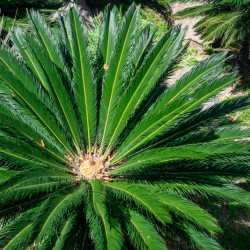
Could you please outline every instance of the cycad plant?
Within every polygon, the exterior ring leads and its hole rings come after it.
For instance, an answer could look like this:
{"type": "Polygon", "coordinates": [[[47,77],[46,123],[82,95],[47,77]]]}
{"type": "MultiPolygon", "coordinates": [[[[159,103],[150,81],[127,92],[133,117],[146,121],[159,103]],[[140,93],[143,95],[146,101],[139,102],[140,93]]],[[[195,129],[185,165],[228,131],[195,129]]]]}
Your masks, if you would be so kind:
{"type": "Polygon", "coordinates": [[[183,10],[177,13],[176,17],[180,18],[195,17],[202,17],[201,20],[196,23],[195,28],[202,31],[201,36],[205,41],[209,41],[220,40],[222,45],[226,47],[232,46],[237,47],[241,49],[246,59],[249,60],[249,51],[250,29],[250,0],[210,0],[206,1],[198,0],[169,0],[172,2],[197,2],[200,4],[198,6],[190,7],[183,10]]]}
{"type": "Polygon", "coordinates": [[[166,249],[168,239],[179,237],[191,247],[203,249],[219,249],[215,234],[222,231],[215,219],[193,201],[212,196],[228,200],[235,200],[245,205],[249,202],[246,192],[232,184],[232,179],[248,174],[249,142],[245,139],[249,134],[249,128],[242,128],[238,125],[218,126],[220,117],[227,113],[250,106],[246,98],[228,100],[205,109],[203,104],[235,80],[235,73],[222,74],[225,54],[215,55],[194,67],[173,85],[165,87],[166,81],[180,59],[186,48],[182,43],[185,33],[179,26],[168,31],[156,45],[149,27],[138,29],[139,8],[132,5],[121,22],[117,25],[116,8],[107,8],[104,14],[98,45],[93,47],[89,41],[77,7],[70,9],[60,20],[61,32],[53,33],[42,17],[32,10],[29,17],[33,32],[27,32],[19,28],[12,33],[13,48],[2,46],[0,52],[0,155],[1,159],[0,210],[1,220],[0,245],[2,249],[147,249],[166,249]],[[88,52],[91,45],[92,54],[88,52]]]}

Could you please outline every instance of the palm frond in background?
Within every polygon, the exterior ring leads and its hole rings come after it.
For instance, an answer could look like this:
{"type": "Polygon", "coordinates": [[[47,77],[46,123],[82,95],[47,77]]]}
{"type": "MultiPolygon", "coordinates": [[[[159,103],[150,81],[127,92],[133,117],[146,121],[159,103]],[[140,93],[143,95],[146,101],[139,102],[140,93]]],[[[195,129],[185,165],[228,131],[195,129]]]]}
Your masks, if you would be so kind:
{"type": "Polygon", "coordinates": [[[170,2],[195,2],[199,3],[199,5],[192,7],[187,8],[175,14],[177,18],[197,17],[201,17],[201,20],[196,23],[195,27],[197,31],[201,31],[201,38],[205,41],[214,41],[219,40],[223,46],[228,47],[232,46],[241,49],[244,55],[245,61],[250,59],[249,55],[250,25],[250,0],[213,0],[203,1],[181,0],[170,0],[170,2]]]}

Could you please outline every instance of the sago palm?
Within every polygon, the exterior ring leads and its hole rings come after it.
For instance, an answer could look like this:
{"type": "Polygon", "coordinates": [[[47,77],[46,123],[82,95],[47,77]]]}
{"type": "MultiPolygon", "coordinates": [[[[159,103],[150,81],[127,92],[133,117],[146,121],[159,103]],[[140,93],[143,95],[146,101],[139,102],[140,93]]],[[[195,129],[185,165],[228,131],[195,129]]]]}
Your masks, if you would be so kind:
{"type": "Polygon", "coordinates": [[[202,38],[206,41],[212,41],[216,39],[221,39],[223,45],[227,47],[231,45],[237,46],[238,44],[243,42],[247,39],[249,42],[250,28],[250,0],[210,0],[206,1],[198,0],[170,0],[173,2],[197,2],[201,5],[187,8],[179,12],[175,15],[179,18],[194,17],[202,17],[200,21],[199,20],[195,26],[196,30],[202,30],[202,38]]]}
{"type": "Polygon", "coordinates": [[[166,249],[167,240],[178,237],[193,247],[208,249],[219,249],[215,234],[221,230],[215,219],[192,201],[212,196],[228,200],[235,200],[247,206],[247,193],[232,184],[232,179],[248,174],[249,142],[245,139],[249,134],[249,128],[233,125],[218,127],[220,116],[250,106],[246,98],[228,100],[205,109],[202,104],[235,80],[235,73],[222,74],[226,54],[218,54],[198,64],[173,85],[164,86],[186,48],[182,43],[185,33],[179,26],[168,31],[156,45],[149,27],[138,29],[139,8],[132,5],[121,22],[117,22],[116,9],[107,8],[103,18],[97,45],[90,44],[87,31],[75,6],[60,18],[61,32],[53,33],[40,15],[31,11],[29,18],[32,29],[27,32],[19,28],[12,33],[13,49],[2,45],[0,53],[0,76],[1,82],[0,115],[1,199],[1,216],[0,247],[4,249],[122,249],[166,249]]]}

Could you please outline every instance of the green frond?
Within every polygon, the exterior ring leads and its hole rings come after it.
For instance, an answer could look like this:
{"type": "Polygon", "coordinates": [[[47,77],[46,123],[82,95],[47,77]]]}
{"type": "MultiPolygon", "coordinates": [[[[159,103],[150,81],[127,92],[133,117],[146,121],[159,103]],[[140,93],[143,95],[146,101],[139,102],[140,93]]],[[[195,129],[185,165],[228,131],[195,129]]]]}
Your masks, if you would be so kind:
{"type": "Polygon", "coordinates": [[[174,55],[178,55],[183,50],[182,41],[183,41],[186,29],[180,31],[180,27],[170,30],[166,33],[162,39],[155,47],[148,56],[143,65],[138,71],[127,89],[121,98],[118,104],[117,109],[116,115],[114,116],[112,124],[110,125],[110,129],[113,133],[108,145],[107,153],[117,139],[129,118],[138,105],[147,97],[154,87],[158,80],[162,76],[162,72],[168,73],[171,68],[171,64],[175,61],[174,55]]]}
{"type": "Polygon", "coordinates": [[[63,171],[67,171],[67,170],[63,164],[53,159],[53,156],[48,157],[49,155],[46,150],[39,149],[34,146],[33,147],[29,144],[22,141],[13,137],[0,135],[0,142],[4,145],[0,150],[0,152],[7,154],[11,155],[10,156],[19,158],[25,161],[32,162],[39,165],[44,165],[51,168],[55,168],[63,171]]]}
{"type": "Polygon", "coordinates": [[[76,207],[82,204],[82,199],[84,192],[80,185],[76,187],[68,187],[60,190],[53,195],[52,195],[39,207],[29,210],[23,214],[19,218],[7,225],[1,236],[6,234],[5,230],[9,233],[10,232],[16,236],[14,238],[6,237],[6,239],[3,243],[4,249],[8,249],[9,246],[18,245],[24,246],[24,245],[28,246],[33,243],[36,238],[38,240],[33,244],[38,246],[45,245],[51,241],[52,237],[56,234],[55,226],[59,223],[61,223],[66,214],[70,212],[73,212],[76,207]],[[25,225],[25,227],[20,227],[18,223],[25,225]],[[28,224],[26,226],[23,221],[28,224]],[[44,240],[39,240],[42,238],[44,240]],[[9,242],[9,238],[11,239],[9,242]]]}
{"type": "MultiPolygon", "coordinates": [[[[69,40],[70,34],[68,33],[70,29],[70,24],[69,17],[70,19],[69,15],[65,14],[64,16],[60,15],[58,20],[60,27],[62,31],[61,32],[61,36],[59,37],[63,42],[60,43],[60,47],[62,47],[64,53],[68,59],[68,60],[64,62],[67,63],[69,68],[72,67],[72,59],[71,61],[72,55],[72,42],[69,40]]],[[[72,72],[70,72],[70,75],[72,75],[72,72]]]]}
{"type": "Polygon", "coordinates": [[[178,216],[184,217],[186,219],[191,221],[201,228],[203,228],[209,232],[210,234],[214,234],[216,232],[221,232],[221,230],[216,220],[209,214],[204,210],[202,209],[197,205],[180,196],[173,193],[167,192],[159,192],[161,193],[156,193],[157,197],[159,197],[162,201],[164,205],[166,205],[169,210],[174,213],[178,216]]]}
{"type": "MultiPolygon", "coordinates": [[[[232,113],[249,107],[250,105],[249,101],[249,97],[244,97],[242,98],[233,98],[225,100],[220,103],[218,103],[207,109],[201,109],[199,108],[192,113],[188,116],[176,123],[172,126],[164,133],[158,138],[157,142],[151,144],[143,149],[148,149],[157,147],[168,146],[171,142],[170,146],[175,144],[174,142],[184,136],[189,132],[198,130],[202,127],[205,126],[215,120],[220,118],[229,113],[232,113]]],[[[178,140],[176,145],[179,145],[178,140]]],[[[185,146],[185,139],[184,144],[185,146]]],[[[142,150],[138,151],[141,152],[142,150]]]]}
{"type": "Polygon", "coordinates": [[[202,34],[202,38],[204,38],[204,41],[208,41],[212,39],[217,36],[218,37],[222,36],[222,34],[226,32],[224,31],[229,28],[233,25],[239,17],[237,13],[230,13],[218,18],[217,18],[216,22],[212,27],[210,26],[204,30],[204,33],[202,34]]]}
{"type": "Polygon", "coordinates": [[[209,248],[216,249],[222,249],[222,248],[216,240],[208,236],[205,232],[201,232],[195,229],[192,225],[187,224],[183,227],[186,229],[184,229],[189,236],[193,246],[198,248],[199,249],[204,249],[204,250],[209,248]]]}
{"type": "Polygon", "coordinates": [[[12,171],[5,168],[2,168],[1,166],[0,171],[0,185],[2,181],[3,182],[11,178],[12,176],[17,174],[17,173],[16,171],[12,171]]]}
{"type": "Polygon", "coordinates": [[[35,34],[36,38],[39,42],[42,47],[43,47],[46,54],[54,64],[68,75],[69,73],[67,68],[65,67],[66,65],[64,61],[65,59],[61,54],[59,49],[57,43],[56,35],[53,34],[44,17],[42,17],[39,13],[32,10],[29,14],[29,20],[35,34]]]}
{"type": "MultiPolygon", "coordinates": [[[[95,99],[96,95],[95,86],[95,80],[92,72],[89,52],[87,46],[87,40],[85,32],[83,26],[83,22],[75,5],[74,8],[70,10],[69,19],[70,25],[68,24],[66,25],[70,26],[68,32],[71,36],[72,56],[74,67],[73,75],[74,87],[76,95],[76,102],[77,102],[83,128],[84,136],[85,136],[84,141],[85,146],[88,148],[88,152],[91,152],[91,145],[93,144],[96,131],[96,106],[97,104],[95,99]]],[[[64,21],[67,22],[67,20],[64,21]]]]}
{"type": "Polygon", "coordinates": [[[167,249],[165,245],[165,243],[161,236],[160,236],[152,224],[144,217],[138,213],[134,211],[131,210],[129,213],[129,223],[128,221],[126,225],[128,232],[129,236],[133,244],[136,249],[167,249]]]}
{"type": "Polygon", "coordinates": [[[203,4],[198,6],[186,8],[184,10],[180,11],[176,14],[176,16],[178,19],[181,18],[188,18],[188,17],[190,18],[199,16],[203,16],[206,11],[211,9],[213,6],[213,4],[203,4]]]}
{"type": "MultiPolygon", "coordinates": [[[[30,54],[36,59],[31,61],[33,68],[35,67],[35,73],[40,72],[39,68],[37,68],[37,63],[42,68],[41,73],[41,77],[39,73],[39,78],[41,78],[43,73],[45,74],[47,79],[41,79],[44,84],[47,88],[55,103],[59,114],[63,114],[63,118],[67,126],[69,126],[71,132],[74,140],[75,146],[79,149],[80,140],[79,129],[77,123],[76,115],[74,109],[72,101],[70,98],[69,92],[71,91],[67,85],[68,78],[71,78],[70,74],[63,57],[58,49],[57,39],[53,36],[45,22],[38,13],[32,12],[30,18],[34,27],[36,31],[37,38],[40,43],[41,49],[37,43],[32,43],[32,39],[28,38],[26,40],[22,46],[25,47],[27,46],[32,52],[30,54]],[[55,46],[57,50],[53,49],[55,46]]],[[[30,53],[26,49],[25,54],[30,53]]]]}
{"type": "Polygon", "coordinates": [[[106,65],[110,65],[112,53],[113,53],[114,47],[117,41],[117,37],[118,27],[117,28],[118,20],[117,14],[118,10],[117,7],[114,6],[112,9],[110,5],[108,5],[105,10],[103,15],[102,32],[100,40],[99,49],[101,54],[99,59],[102,64],[98,66],[101,68],[99,69],[103,68],[103,65],[108,64],[106,65]]]}
{"type": "Polygon", "coordinates": [[[41,141],[42,139],[46,146],[45,148],[54,154],[61,159],[63,159],[64,150],[59,143],[55,139],[51,137],[49,133],[45,128],[41,127],[38,121],[34,119],[34,118],[31,114],[27,113],[24,109],[20,107],[18,103],[13,100],[7,99],[2,98],[2,102],[0,104],[0,112],[1,116],[4,121],[5,122],[1,121],[1,126],[9,131],[10,127],[16,130],[15,133],[19,133],[22,139],[26,138],[26,139],[34,141],[38,145],[42,148],[41,141]]]}
{"type": "Polygon", "coordinates": [[[58,125],[58,121],[55,117],[54,112],[52,113],[53,108],[46,98],[43,97],[46,95],[41,86],[39,90],[36,86],[36,82],[35,80],[24,66],[19,62],[17,62],[13,54],[6,49],[8,48],[1,48],[0,64],[3,69],[0,73],[0,77],[5,83],[12,91],[13,95],[19,97],[22,104],[32,114],[36,116],[36,117],[49,132],[70,152],[69,146],[63,133],[58,125]],[[49,109],[46,107],[49,106],[49,109]]]}
{"type": "Polygon", "coordinates": [[[148,56],[152,46],[155,34],[155,31],[151,32],[150,33],[150,28],[151,27],[147,26],[145,28],[140,31],[136,38],[137,39],[135,43],[136,45],[134,49],[135,50],[131,52],[132,54],[131,65],[133,65],[132,71],[131,74],[131,81],[133,77],[137,72],[137,71],[141,66],[146,57],[148,56]]]}
{"type": "Polygon", "coordinates": [[[93,194],[91,191],[93,190],[90,190],[87,194],[83,210],[86,216],[86,221],[88,222],[89,232],[89,237],[93,243],[96,249],[102,249],[104,248],[102,247],[107,245],[106,236],[103,225],[103,222],[101,218],[95,212],[95,210],[93,204],[93,194]]]}
{"type": "Polygon", "coordinates": [[[35,234],[35,242],[38,246],[43,240],[47,241],[51,240],[46,236],[51,234],[49,233],[55,234],[56,232],[53,227],[59,222],[63,219],[65,215],[73,212],[78,206],[82,204],[83,200],[84,193],[84,189],[81,185],[77,185],[77,186],[64,189],[61,190],[54,195],[50,196],[39,208],[39,210],[36,214],[33,219],[34,230],[35,234]]]}
{"type": "Polygon", "coordinates": [[[107,206],[105,200],[105,190],[103,185],[100,181],[96,180],[91,182],[91,185],[93,193],[93,205],[94,209],[99,216],[100,216],[103,223],[103,226],[107,242],[106,244],[107,244],[105,248],[110,249],[121,249],[121,248],[123,241],[121,230],[120,226],[114,218],[109,219],[109,211],[107,210],[107,206]]]}
{"type": "Polygon", "coordinates": [[[116,108],[118,99],[123,89],[124,74],[124,68],[128,59],[128,53],[130,49],[132,42],[135,36],[137,22],[139,14],[139,8],[135,8],[134,3],[128,11],[122,23],[120,31],[118,35],[117,40],[113,49],[114,51],[112,55],[112,63],[109,65],[107,65],[108,68],[104,76],[103,85],[102,99],[100,113],[100,125],[99,129],[100,137],[100,150],[99,154],[101,154],[104,146],[107,142],[107,137],[111,135],[109,133],[110,125],[114,112],[116,108]]]}
{"type": "Polygon", "coordinates": [[[48,81],[46,77],[45,73],[41,65],[32,50],[28,44],[25,40],[24,35],[23,37],[24,32],[21,28],[17,27],[14,33],[11,33],[11,35],[12,39],[15,44],[15,49],[17,53],[24,58],[26,63],[32,71],[40,81],[44,87],[48,90],[49,88],[48,81]]]}
{"type": "MultiPolygon", "coordinates": [[[[196,6],[187,8],[175,14],[177,19],[183,18],[202,17],[194,26],[197,32],[202,29],[201,36],[204,41],[213,41],[216,39],[221,39],[221,44],[227,47],[231,45],[232,46],[239,47],[237,43],[242,43],[246,38],[249,31],[250,23],[248,22],[249,18],[249,6],[248,1],[234,1],[230,0],[220,1],[212,0],[205,3],[196,6]]],[[[177,3],[182,0],[176,0],[177,3]]]]}
{"type": "Polygon", "coordinates": [[[123,182],[121,183],[105,183],[105,186],[111,188],[111,189],[115,196],[121,198],[125,199],[129,201],[134,201],[138,206],[152,214],[153,216],[163,224],[172,222],[172,220],[170,216],[166,210],[165,210],[163,205],[158,199],[154,197],[153,193],[149,193],[149,192],[145,190],[139,185],[128,183],[123,182]]]}
{"type": "Polygon", "coordinates": [[[60,232],[60,235],[58,235],[55,243],[53,247],[54,250],[58,250],[62,249],[66,246],[70,246],[69,243],[70,240],[72,245],[72,239],[77,232],[75,232],[76,230],[74,229],[79,227],[78,226],[79,219],[76,213],[75,215],[72,215],[63,223],[62,228],[60,232]],[[72,233],[73,232],[75,233],[72,233]]]}
{"type": "MultiPolygon", "coordinates": [[[[131,158],[116,169],[110,172],[109,175],[124,174],[128,171],[129,172],[133,172],[133,170],[156,164],[165,165],[163,164],[174,160],[189,159],[198,159],[200,160],[219,155],[223,156],[223,154],[227,155],[235,155],[239,153],[244,153],[247,155],[250,149],[248,144],[243,144],[238,142],[228,143],[227,144],[210,142],[212,143],[199,143],[188,145],[182,146],[152,149],[152,150],[145,151],[131,158]]],[[[239,137],[233,137],[234,139],[239,137]]]]}
{"type": "Polygon", "coordinates": [[[30,36],[27,36],[25,39],[17,30],[17,36],[13,35],[14,40],[19,46],[19,50],[26,60],[29,66],[34,73],[38,78],[49,93],[50,97],[50,101],[53,103],[58,115],[60,120],[64,127],[69,127],[76,145],[80,144],[80,140],[79,129],[77,124],[77,120],[72,101],[70,98],[71,97],[69,93],[72,90],[66,85],[68,80],[66,74],[56,65],[54,63],[45,53],[44,49],[37,42],[33,42],[30,36]]]}
{"type": "MultiPolygon", "coordinates": [[[[31,170],[22,171],[18,172],[12,177],[8,179],[3,183],[2,182],[0,186],[1,200],[17,200],[27,196],[31,196],[33,194],[48,190],[50,190],[54,188],[58,188],[64,185],[69,185],[73,178],[71,175],[60,172],[55,171],[37,167],[36,170],[31,169],[31,170]]],[[[14,171],[9,172],[13,173],[14,171]]]]}
{"type": "Polygon", "coordinates": [[[204,185],[199,184],[195,184],[195,181],[194,181],[190,183],[185,183],[185,180],[184,183],[180,182],[180,183],[177,182],[172,184],[172,183],[161,184],[161,188],[164,189],[164,185],[167,190],[169,189],[172,191],[180,192],[183,194],[199,194],[199,193],[205,196],[214,196],[219,198],[228,200],[237,201],[247,206],[249,206],[249,193],[244,190],[235,186],[236,185],[230,184],[218,184],[208,183],[204,185]]]}
{"type": "Polygon", "coordinates": [[[8,250],[19,247],[24,247],[22,246],[28,247],[31,242],[32,236],[32,232],[33,228],[32,223],[32,218],[37,211],[37,208],[34,208],[20,215],[20,217],[13,221],[8,224],[4,229],[0,231],[0,248],[8,250]]]}
{"type": "Polygon", "coordinates": [[[214,74],[211,77],[210,74],[215,72],[216,67],[219,74],[222,63],[225,59],[225,54],[220,54],[202,62],[197,69],[193,68],[190,72],[186,74],[168,91],[166,91],[159,101],[153,106],[147,114],[135,128],[126,139],[122,145],[118,150],[115,156],[112,160],[113,163],[119,161],[130,154],[140,146],[156,137],[164,132],[182,116],[200,106],[204,102],[215,95],[224,87],[235,81],[235,74],[228,74],[216,79],[214,78],[214,74]],[[179,86],[188,81],[180,92],[179,86]],[[202,77],[207,76],[206,80],[202,81],[202,77]],[[200,91],[193,91],[198,88],[200,91]],[[201,81],[203,84],[201,87],[201,81]]]}
{"type": "Polygon", "coordinates": [[[222,142],[230,140],[230,141],[235,140],[240,140],[244,141],[244,138],[247,138],[250,134],[250,128],[249,126],[235,125],[230,125],[228,126],[224,126],[217,129],[214,134],[218,139],[214,140],[217,141],[218,143],[218,141],[222,142]]]}

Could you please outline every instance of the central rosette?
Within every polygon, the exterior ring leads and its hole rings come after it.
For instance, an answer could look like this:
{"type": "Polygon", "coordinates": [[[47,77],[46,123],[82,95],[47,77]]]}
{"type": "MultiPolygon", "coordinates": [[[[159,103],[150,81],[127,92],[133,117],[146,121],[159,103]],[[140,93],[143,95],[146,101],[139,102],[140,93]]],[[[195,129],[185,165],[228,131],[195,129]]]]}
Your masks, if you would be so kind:
{"type": "Polygon", "coordinates": [[[101,159],[99,158],[91,158],[83,161],[80,165],[79,172],[80,170],[81,175],[82,175],[88,179],[100,179],[102,178],[103,170],[105,167],[103,164],[101,159]]]}
{"type": "Polygon", "coordinates": [[[77,179],[81,178],[86,180],[97,179],[101,179],[104,181],[110,181],[110,177],[107,174],[112,170],[116,168],[112,165],[109,165],[110,154],[107,158],[103,158],[103,156],[98,157],[97,153],[93,154],[93,153],[90,155],[86,154],[82,154],[76,157],[71,156],[67,154],[67,157],[69,161],[68,167],[71,171],[77,178],[77,179]]]}

